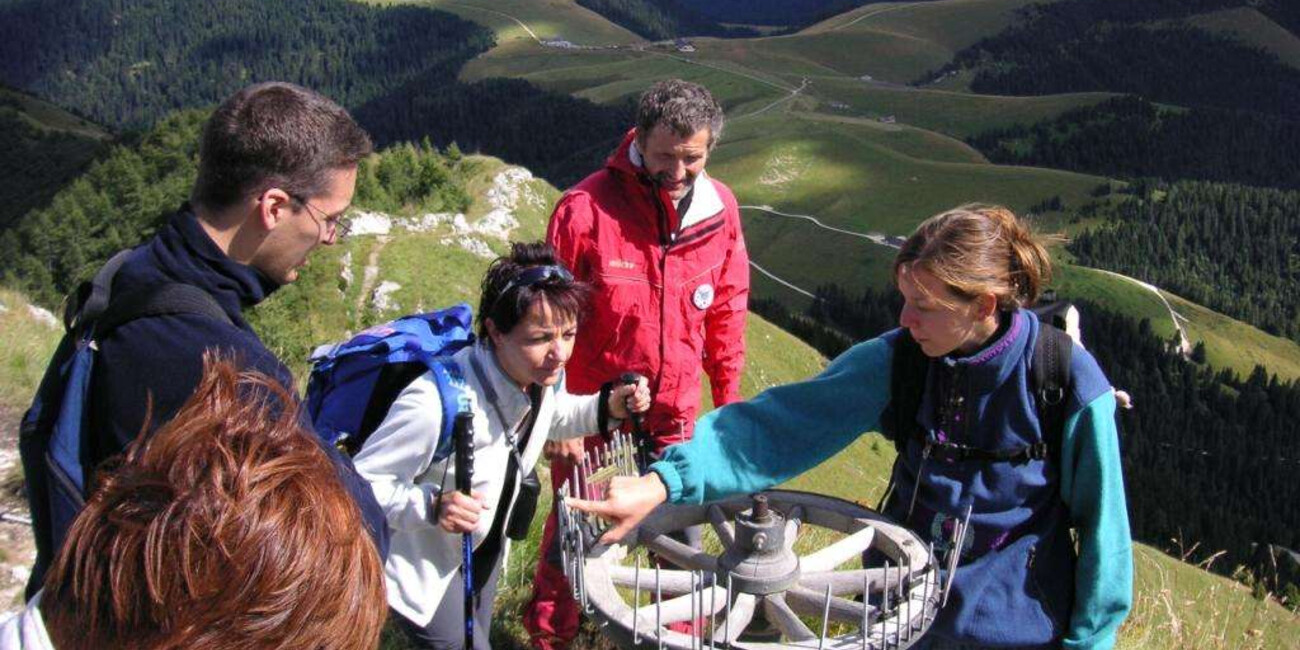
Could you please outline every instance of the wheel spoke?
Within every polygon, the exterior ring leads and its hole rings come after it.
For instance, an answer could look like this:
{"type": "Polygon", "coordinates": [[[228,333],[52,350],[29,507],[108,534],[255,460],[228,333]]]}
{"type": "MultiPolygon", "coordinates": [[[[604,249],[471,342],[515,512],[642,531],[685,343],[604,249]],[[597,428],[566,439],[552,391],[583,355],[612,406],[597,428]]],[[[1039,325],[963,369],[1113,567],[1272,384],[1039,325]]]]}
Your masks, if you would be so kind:
{"type": "Polygon", "coordinates": [[[720,506],[713,504],[708,507],[708,516],[711,524],[718,537],[721,542],[724,549],[731,549],[735,543],[734,526],[727,518],[725,513],[720,506]]]}
{"type": "MultiPolygon", "coordinates": [[[[621,565],[611,565],[608,570],[610,578],[616,587],[635,588],[639,576],[641,593],[653,593],[655,586],[655,571],[653,567],[642,567],[638,576],[635,568],[621,565]]],[[[661,592],[672,594],[682,594],[688,592],[691,588],[690,572],[681,570],[670,570],[660,569],[659,574],[661,592]]]]}
{"type": "Polygon", "coordinates": [[[697,549],[695,549],[664,534],[660,534],[650,540],[643,542],[644,546],[664,560],[681,568],[693,570],[700,570],[716,574],[717,568],[717,558],[697,549]]]}
{"type": "Polygon", "coordinates": [[[782,596],[777,593],[764,598],[763,602],[764,612],[769,623],[781,631],[786,640],[794,642],[811,641],[819,638],[800,620],[798,616],[782,596]]]}
{"type": "MultiPolygon", "coordinates": [[[[785,593],[785,599],[789,607],[800,614],[821,618],[825,605],[825,591],[818,592],[800,587],[795,587],[785,593]]],[[[862,621],[864,610],[871,613],[876,613],[877,608],[847,599],[833,596],[830,600],[829,618],[834,621],[848,623],[856,625],[862,621]]]]}
{"type": "MultiPolygon", "coordinates": [[[[885,586],[885,573],[882,568],[878,568],[835,571],[825,571],[802,574],[799,580],[799,586],[816,593],[823,594],[827,586],[831,586],[832,594],[837,596],[852,595],[861,595],[865,583],[870,593],[879,593],[885,586]]],[[[896,587],[897,578],[891,574],[889,586],[896,587]]]]}
{"type": "Polygon", "coordinates": [[[875,528],[868,526],[854,533],[803,558],[800,564],[803,572],[814,572],[831,571],[844,562],[858,556],[870,546],[875,534],[875,528]]]}
{"type": "Polygon", "coordinates": [[[715,641],[733,645],[752,621],[756,610],[757,602],[757,597],[751,594],[741,593],[736,596],[735,601],[726,613],[725,619],[719,623],[715,633],[715,641]]]}
{"type": "Polygon", "coordinates": [[[659,604],[660,610],[657,616],[654,603],[637,608],[637,614],[644,621],[660,620],[663,625],[692,620],[701,614],[705,616],[723,610],[727,601],[725,588],[720,586],[701,589],[693,594],[689,592],[663,601],[659,604]],[[717,595],[712,594],[716,588],[717,595]]]}

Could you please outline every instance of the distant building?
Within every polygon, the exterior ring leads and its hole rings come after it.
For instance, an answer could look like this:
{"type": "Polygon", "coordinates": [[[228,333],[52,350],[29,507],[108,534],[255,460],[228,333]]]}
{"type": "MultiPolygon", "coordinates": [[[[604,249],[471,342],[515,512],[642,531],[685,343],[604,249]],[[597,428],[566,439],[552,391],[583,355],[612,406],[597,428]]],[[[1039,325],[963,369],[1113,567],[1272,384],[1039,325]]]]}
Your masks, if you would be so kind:
{"type": "Polygon", "coordinates": [[[894,115],[885,115],[880,118],[879,121],[886,124],[892,124],[896,123],[896,119],[894,115]]]}
{"type": "Polygon", "coordinates": [[[678,38],[674,40],[674,45],[679,52],[690,53],[695,52],[696,50],[695,46],[688,40],[684,38],[678,38]]]}
{"type": "Polygon", "coordinates": [[[846,110],[850,108],[848,104],[841,102],[831,102],[830,105],[832,108],[840,110],[846,110]]]}
{"type": "Polygon", "coordinates": [[[541,40],[541,44],[545,47],[550,47],[568,49],[576,49],[577,47],[573,42],[557,38],[555,39],[545,39],[541,40]]]}

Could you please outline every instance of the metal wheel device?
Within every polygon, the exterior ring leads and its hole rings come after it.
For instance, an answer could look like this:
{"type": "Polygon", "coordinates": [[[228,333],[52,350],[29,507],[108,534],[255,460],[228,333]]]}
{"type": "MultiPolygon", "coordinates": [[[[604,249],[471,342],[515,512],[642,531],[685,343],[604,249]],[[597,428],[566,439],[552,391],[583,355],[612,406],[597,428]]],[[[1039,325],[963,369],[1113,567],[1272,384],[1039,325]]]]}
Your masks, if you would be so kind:
{"type": "MultiPolygon", "coordinates": [[[[561,561],[583,611],[602,625],[603,633],[621,648],[770,650],[790,648],[894,650],[911,647],[927,630],[944,600],[956,558],[952,552],[942,572],[933,551],[915,533],[854,502],[806,492],[773,490],[700,505],[661,505],[621,542],[611,545],[597,543],[602,523],[559,502],[561,561]],[[717,553],[696,549],[673,538],[672,533],[706,523],[716,536],[717,553]],[[857,562],[864,557],[871,565],[863,567],[857,562]]],[[[592,451],[561,490],[562,495],[601,499],[612,475],[636,475],[625,439],[616,438],[606,450],[592,451]]],[[[960,549],[966,522],[958,522],[952,546],[960,549]]]]}

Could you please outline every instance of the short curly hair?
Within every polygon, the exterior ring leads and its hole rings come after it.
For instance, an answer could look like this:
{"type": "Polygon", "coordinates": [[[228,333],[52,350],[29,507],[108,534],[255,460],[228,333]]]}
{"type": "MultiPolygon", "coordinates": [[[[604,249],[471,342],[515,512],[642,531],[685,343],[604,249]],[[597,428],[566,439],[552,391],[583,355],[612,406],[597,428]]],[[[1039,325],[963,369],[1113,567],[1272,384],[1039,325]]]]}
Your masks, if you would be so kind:
{"type": "Polygon", "coordinates": [[[721,136],[724,124],[724,113],[722,108],[707,89],[698,84],[677,79],[657,82],[640,97],[636,115],[636,128],[640,137],[646,137],[657,124],[672,130],[678,136],[687,137],[705,128],[709,129],[709,148],[713,147],[721,136]]]}
{"type": "Polygon", "coordinates": [[[376,648],[387,611],[381,562],[356,506],[319,442],[301,426],[295,400],[279,382],[261,373],[241,372],[232,364],[207,355],[201,383],[176,416],[151,436],[142,435],[98,474],[96,489],[73,524],[45,582],[40,609],[54,646],[62,650],[115,648],[127,650],[265,648],[358,650],[376,648]]]}

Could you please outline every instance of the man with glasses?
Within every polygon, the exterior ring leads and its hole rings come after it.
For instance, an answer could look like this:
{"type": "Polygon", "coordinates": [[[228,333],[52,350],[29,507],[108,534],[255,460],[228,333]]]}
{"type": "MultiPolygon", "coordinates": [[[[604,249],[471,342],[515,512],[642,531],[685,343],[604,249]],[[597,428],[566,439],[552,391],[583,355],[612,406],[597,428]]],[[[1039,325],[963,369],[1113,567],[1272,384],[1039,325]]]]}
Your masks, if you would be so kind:
{"type": "MultiPolygon", "coordinates": [[[[370,139],[341,106],[314,92],[288,83],[262,83],[240,90],[218,107],[205,126],[200,145],[198,174],[189,199],[144,244],[114,260],[122,263],[111,279],[111,301],[98,329],[113,316],[121,324],[97,338],[99,351],[91,378],[88,424],[83,428],[82,457],[92,485],[94,466],[124,450],[137,435],[147,435],[170,419],[200,382],[204,352],[214,350],[250,369],[275,377],[292,391],[295,385],[289,369],[263,344],[242,313],[297,277],[313,249],[332,244],[348,230],[344,216],[354,194],[358,162],[373,151],[370,139]]],[[[382,556],[387,552],[385,518],[368,487],[348,461],[329,448],[340,468],[340,478],[354,495],[382,556]]],[[[40,585],[47,562],[54,552],[50,525],[33,502],[38,557],[28,595],[40,585]]]]}

